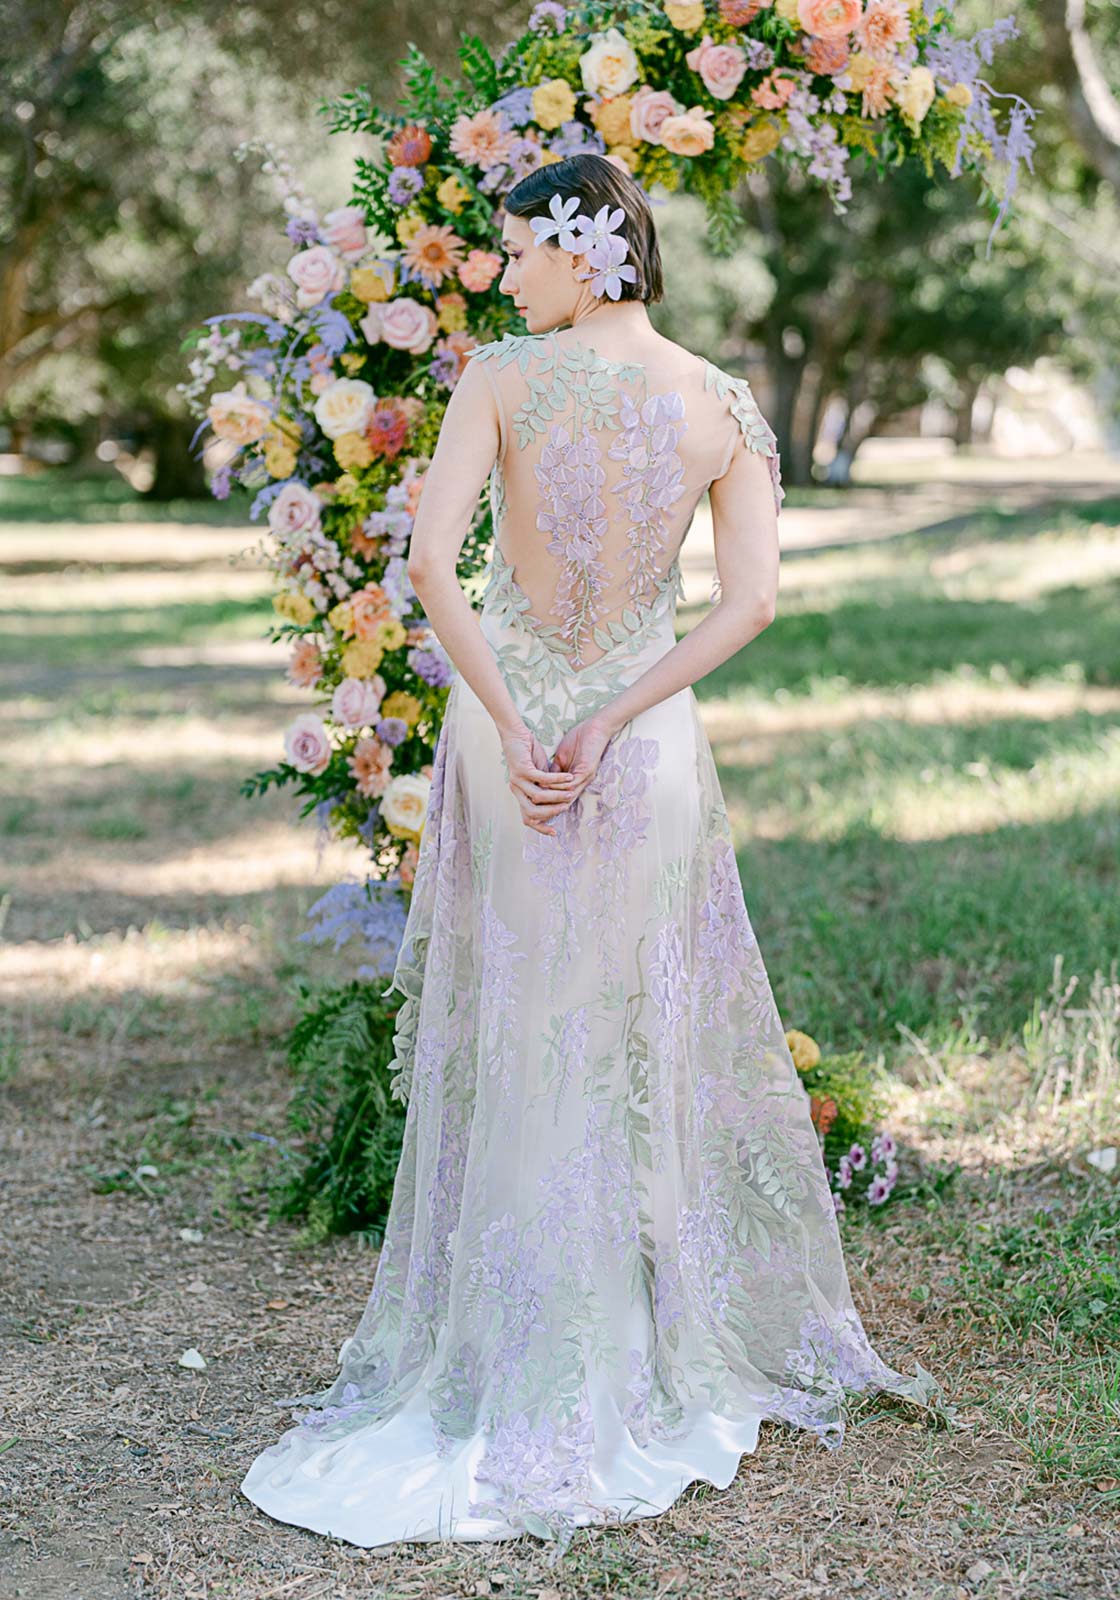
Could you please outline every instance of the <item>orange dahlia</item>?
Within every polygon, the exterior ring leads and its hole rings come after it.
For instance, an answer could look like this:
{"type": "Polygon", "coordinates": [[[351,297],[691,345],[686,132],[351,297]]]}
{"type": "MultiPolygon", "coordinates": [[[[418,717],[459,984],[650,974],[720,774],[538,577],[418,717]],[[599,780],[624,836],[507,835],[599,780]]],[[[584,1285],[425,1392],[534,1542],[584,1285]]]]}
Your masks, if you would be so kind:
{"type": "Polygon", "coordinates": [[[404,250],[403,259],[429,288],[439,288],[445,278],[456,273],[462,260],[465,241],[455,233],[451,225],[421,224],[415,231],[404,250]]]}
{"type": "Polygon", "coordinates": [[[428,161],[432,148],[432,141],[426,130],[417,124],[410,124],[395,133],[387,143],[386,152],[390,163],[395,167],[403,166],[418,167],[428,161]]]}

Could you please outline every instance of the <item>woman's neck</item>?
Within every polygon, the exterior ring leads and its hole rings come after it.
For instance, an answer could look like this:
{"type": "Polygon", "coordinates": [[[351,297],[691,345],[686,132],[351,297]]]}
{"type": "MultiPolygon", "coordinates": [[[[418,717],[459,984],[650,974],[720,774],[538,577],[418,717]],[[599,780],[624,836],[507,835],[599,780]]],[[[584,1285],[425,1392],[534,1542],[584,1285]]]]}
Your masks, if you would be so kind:
{"type": "Polygon", "coordinates": [[[645,303],[641,301],[612,301],[608,298],[594,299],[591,304],[577,305],[569,320],[570,327],[592,328],[597,332],[605,330],[617,331],[621,337],[636,336],[653,331],[645,303]]]}

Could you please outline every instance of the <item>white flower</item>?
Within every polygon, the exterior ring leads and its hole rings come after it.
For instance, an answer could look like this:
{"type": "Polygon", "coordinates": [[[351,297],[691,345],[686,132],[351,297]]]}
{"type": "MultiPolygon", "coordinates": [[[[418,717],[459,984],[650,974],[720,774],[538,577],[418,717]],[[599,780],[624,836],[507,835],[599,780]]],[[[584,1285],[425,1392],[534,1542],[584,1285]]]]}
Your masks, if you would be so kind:
{"type": "Polygon", "coordinates": [[[418,838],[423,828],[431,785],[430,780],[421,773],[399,775],[391,779],[381,799],[381,819],[390,832],[398,836],[418,838]]]}
{"type": "Polygon", "coordinates": [[[376,401],[376,395],[371,385],[363,379],[342,378],[334,380],[319,396],[314,407],[315,417],[324,433],[333,440],[348,432],[362,432],[376,401]]]}
{"type": "Polygon", "coordinates": [[[611,97],[621,94],[637,80],[641,72],[636,54],[616,25],[609,29],[595,35],[589,48],[579,59],[583,85],[588,93],[611,97]]]}

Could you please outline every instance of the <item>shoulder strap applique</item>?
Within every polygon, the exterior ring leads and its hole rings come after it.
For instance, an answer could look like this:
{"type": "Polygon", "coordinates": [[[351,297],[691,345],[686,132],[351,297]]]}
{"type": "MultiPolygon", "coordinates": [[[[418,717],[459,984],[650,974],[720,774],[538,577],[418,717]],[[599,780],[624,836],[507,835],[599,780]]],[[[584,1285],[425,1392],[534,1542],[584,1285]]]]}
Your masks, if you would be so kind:
{"type": "MultiPolygon", "coordinates": [[[[720,400],[729,400],[729,410],[739,425],[741,434],[749,449],[767,456],[776,510],[779,511],[786,494],[780,478],[780,457],[775,433],[763,416],[747,380],[731,376],[704,358],[705,390],[714,388],[720,400]]],[[[722,596],[718,573],[713,579],[709,601],[715,602],[722,596]]]]}

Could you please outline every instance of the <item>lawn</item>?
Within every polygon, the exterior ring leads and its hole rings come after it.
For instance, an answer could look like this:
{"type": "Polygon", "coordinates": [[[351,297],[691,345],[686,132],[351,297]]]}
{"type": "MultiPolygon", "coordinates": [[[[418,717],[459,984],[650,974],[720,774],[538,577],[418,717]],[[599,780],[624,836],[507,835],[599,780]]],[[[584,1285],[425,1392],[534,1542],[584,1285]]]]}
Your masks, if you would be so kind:
{"type": "Polygon", "coordinates": [[[365,864],[352,847],[318,841],[284,793],[247,800],[238,784],[279,754],[284,726],[308,699],[284,681],[284,653],[264,641],[270,588],[230,507],[184,506],[158,518],[132,496],[61,481],[0,484],[0,737],[0,1253],[0,1567],[11,1596],[227,1597],[680,1595],[1022,1597],[1104,1596],[1120,1589],[1120,1192],[1099,1151],[1120,1143],[1120,501],[1113,494],[1010,514],[979,490],[974,515],[857,544],[828,544],[828,499],[813,550],[784,556],[777,622],[697,689],[735,827],[746,899],[783,1018],[831,1051],[862,1049],[891,1073],[903,1179],[884,1211],[843,1220],[854,1294],[885,1357],[936,1372],[958,1408],[955,1428],[930,1432],[897,1406],[868,1404],[837,1453],[769,1428],[727,1492],[696,1484],[658,1520],[579,1536],[558,1568],[536,1542],[360,1551],[267,1520],[236,1491],[247,1463],[285,1422],[271,1398],[327,1382],[372,1283],[374,1255],[360,1238],[323,1242],[268,1223],[263,1188],[284,1155],[285,1038],[297,1014],[297,979],[347,980],[361,957],[301,942],[308,907],[326,886],[365,864]],[[206,1357],[203,1373],[177,1364],[191,1345],[206,1357]]]}

